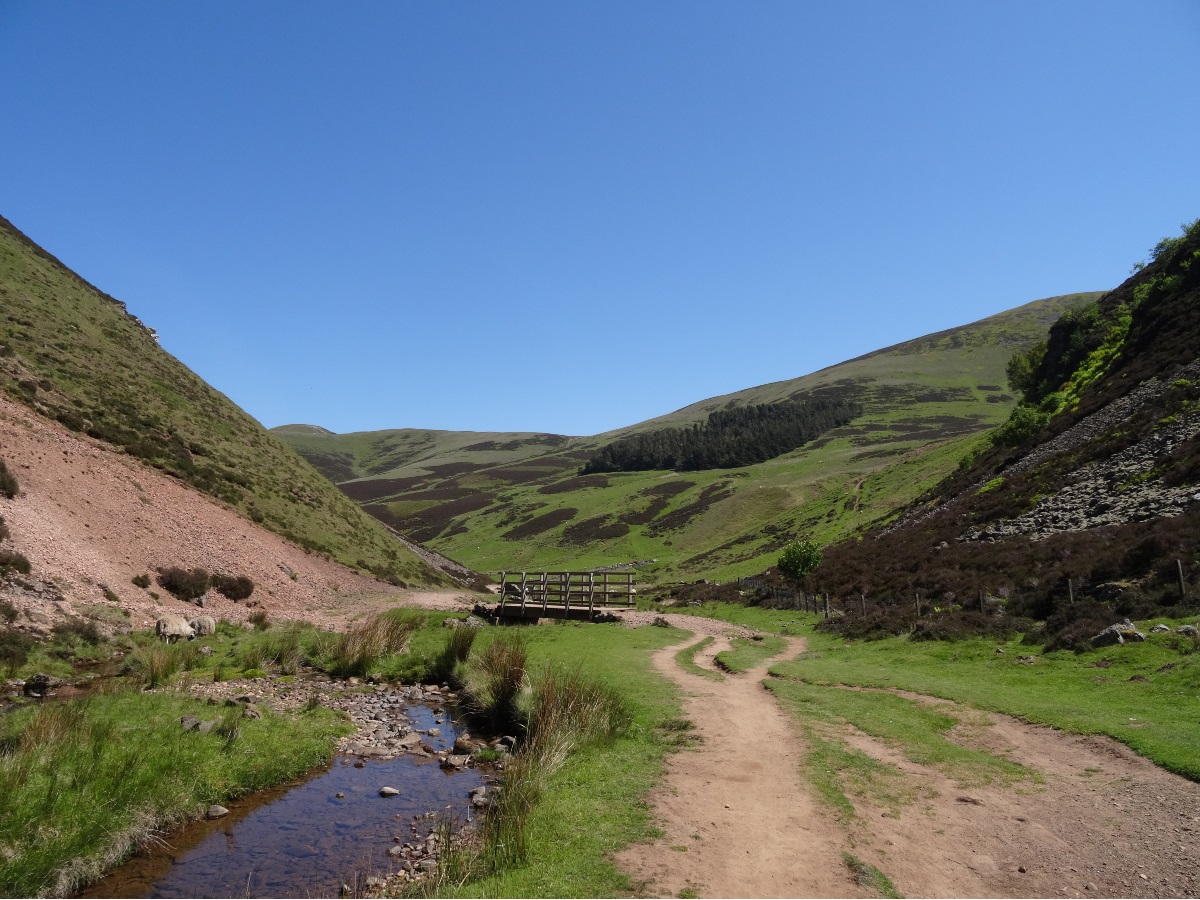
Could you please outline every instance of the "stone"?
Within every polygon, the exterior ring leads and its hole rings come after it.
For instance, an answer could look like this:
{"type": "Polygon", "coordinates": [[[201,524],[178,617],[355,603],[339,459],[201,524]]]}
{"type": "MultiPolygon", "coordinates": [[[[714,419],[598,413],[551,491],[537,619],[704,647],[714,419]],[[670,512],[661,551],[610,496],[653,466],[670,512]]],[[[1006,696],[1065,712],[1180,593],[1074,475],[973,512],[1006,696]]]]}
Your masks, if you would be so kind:
{"type": "Polygon", "coordinates": [[[201,734],[210,734],[218,724],[218,720],[207,720],[200,722],[196,729],[201,734]]]}
{"type": "Polygon", "coordinates": [[[198,652],[201,655],[205,657],[210,657],[213,652],[212,648],[208,646],[202,646],[198,652]]]}
{"type": "Polygon", "coordinates": [[[653,620],[651,624],[655,627],[670,628],[671,626],[670,622],[665,618],[661,616],[656,616],[653,620]]]}
{"type": "Polygon", "coordinates": [[[426,734],[432,737],[440,736],[441,732],[440,728],[430,728],[426,730],[426,734]]]}
{"type": "Polygon", "coordinates": [[[406,850],[401,846],[395,845],[387,850],[387,855],[392,858],[398,858],[404,856],[406,850]]]}
{"type": "Polygon", "coordinates": [[[459,754],[471,754],[475,748],[475,742],[466,734],[462,734],[457,737],[454,743],[453,748],[454,753],[459,754]]]}
{"type": "Polygon", "coordinates": [[[262,719],[262,712],[256,704],[247,704],[243,711],[243,717],[253,719],[262,719]]]}
{"type": "Polygon", "coordinates": [[[385,786],[380,789],[379,794],[382,797],[390,797],[399,795],[400,791],[393,787],[385,786]]]}
{"type": "Polygon", "coordinates": [[[189,731],[196,730],[199,726],[201,724],[199,719],[193,715],[189,714],[181,717],[180,723],[184,731],[189,731]]]}
{"type": "Polygon", "coordinates": [[[1151,633],[1159,634],[1160,633],[1170,633],[1171,629],[1170,627],[1161,623],[1157,624],[1150,629],[1151,633]]]}
{"type": "Polygon", "coordinates": [[[461,627],[476,628],[481,628],[486,627],[488,623],[482,619],[474,615],[471,615],[461,622],[461,627]]]}
{"type": "Polygon", "coordinates": [[[376,890],[383,888],[386,883],[384,879],[378,876],[369,876],[364,880],[364,884],[367,889],[376,890]]]}
{"type": "Polygon", "coordinates": [[[218,819],[228,815],[229,811],[227,808],[217,804],[214,804],[209,806],[206,812],[206,817],[211,820],[218,819]]]}
{"type": "Polygon", "coordinates": [[[440,764],[442,768],[462,769],[467,767],[470,757],[467,755],[456,755],[452,754],[441,760],[440,764]]]}
{"type": "Polygon", "coordinates": [[[1200,635],[1200,629],[1193,625],[1185,624],[1176,629],[1177,634],[1185,635],[1195,637],[1200,635]]]}
{"type": "Polygon", "coordinates": [[[346,795],[345,794],[344,792],[338,792],[335,794],[335,798],[340,799],[344,799],[346,795]]]}
{"type": "Polygon", "coordinates": [[[26,679],[22,688],[23,694],[28,697],[43,697],[59,684],[59,680],[43,673],[39,673],[33,675],[26,679]]]}

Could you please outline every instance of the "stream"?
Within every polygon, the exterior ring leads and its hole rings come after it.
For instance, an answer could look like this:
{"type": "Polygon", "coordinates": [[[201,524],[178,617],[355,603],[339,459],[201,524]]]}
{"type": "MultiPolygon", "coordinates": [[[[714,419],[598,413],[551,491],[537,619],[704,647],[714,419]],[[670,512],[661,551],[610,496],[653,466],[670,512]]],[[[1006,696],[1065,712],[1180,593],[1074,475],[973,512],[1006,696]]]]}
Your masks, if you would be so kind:
{"type": "MultiPolygon", "coordinates": [[[[436,758],[404,755],[391,759],[362,759],[343,755],[298,781],[227,803],[230,814],[214,821],[201,820],[167,836],[161,844],[144,849],[78,896],[85,897],[210,897],[338,897],[343,884],[360,885],[367,876],[397,871],[403,861],[389,858],[386,852],[400,841],[416,843],[437,828],[438,819],[450,815],[459,823],[469,818],[469,790],[483,783],[482,773],[473,769],[443,771],[436,758]],[[380,797],[381,787],[396,787],[398,796],[380,797]]],[[[427,705],[411,704],[407,714],[415,729],[426,731],[437,721],[442,734],[425,738],[437,751],[451,748],[459,731],[448,710],[435,713],[427,705]]]]}

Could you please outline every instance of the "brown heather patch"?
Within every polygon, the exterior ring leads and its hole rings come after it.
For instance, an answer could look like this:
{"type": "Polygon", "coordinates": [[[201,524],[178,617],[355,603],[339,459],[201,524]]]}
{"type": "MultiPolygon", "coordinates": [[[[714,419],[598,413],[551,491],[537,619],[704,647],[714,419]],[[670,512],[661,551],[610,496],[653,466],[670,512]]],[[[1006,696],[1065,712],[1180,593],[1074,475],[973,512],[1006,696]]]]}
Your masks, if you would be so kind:
{"type": "Polygon", "coordinates": [[[549,494],[568,493],[578,490],[592,488],[604,488],[609,486],[609,479],[602,475],[588,475],[586,476],[577,476],[558,482],[546,485],[538,489],[539,494],[549,494]]]}
{"type": "Polygon", "coordinates": [[[609,516],[598,516],[583,521],[564,529],[563,537],[566,542],[583,545],[594,541],[607,540],[622,537],[630,531],[629,525],[622,522],[609,522],[609,516]]]}
{"type": "Polygon", "coordinates": [[[420,477],[378,479],[359,481],[342,482],[337,486],[350,498],[362,503],[369,502],[389,497],[399,493],[409,491],[423,484],[427,479],[420,477]]]}
{"type": "Polygon", "coordinates": [[[574,508],[564,508],[551,511],[513,528],[501,535],[503,539],[516,541],[532,537],[549,531],[574,518],[578,511],[574,508]]]}

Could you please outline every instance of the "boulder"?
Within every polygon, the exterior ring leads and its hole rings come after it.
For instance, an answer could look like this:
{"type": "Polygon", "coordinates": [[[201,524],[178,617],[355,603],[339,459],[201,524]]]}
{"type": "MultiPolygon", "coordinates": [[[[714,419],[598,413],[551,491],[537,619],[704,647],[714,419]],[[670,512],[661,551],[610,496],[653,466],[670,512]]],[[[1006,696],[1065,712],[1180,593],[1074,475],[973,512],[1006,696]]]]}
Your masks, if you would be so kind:
{"type": "Polygon", "coordinates": [[[206,813],[207,818],[211,820],[221,818],[229,814],[229,810],[228,809],[218,804],[214,804],[209,806],[206,813]]]}
{"type": "Polygon", "coordinates": [[[1125,643],[1129,640],[1138,641],[1145,641],[1146,634],[1139,632],[1130,620],[1126,619],[1122,622],[1110,626],[1091,639],[1092,646],[1097,648],[1125,643]]]}
{"type": "Polygon", "coordinates": [[[450,769],[461,769],[466,768],[470,759],[469,755],[458,755],[452,754],[440,760],[440,767],[450,769]]]}
{"type": "Polygon", "coordinates": [[[188,714],[181,717],[180,722],[182,728],[186,731],[196,730],[201,725],[200,721],[195,715],[188,714]]]}
{"type": "Polygon", "coordinates": [[[1185,624],[1176,629],[1176,633],[1178,634],[1196,637],[1200,634],[1200,629],[1193,625],[1185,624]]]}
{"type": "Polygon", "coordinates": [[[481,628],[486,627],[488,623],[484,620],[474,615],[470,615],[460,623],[462,627],[475,628],[481,628]]]}
{"type": "Polygon", "coordinates": [[[60,680],[46,674],[40,673],[31,676],[25,680],[22,689],[23,696],[40,698],[45,696],[54,688],[61,684],[60,680]]]}
{"type": "Polygon", "coordinates": [[[1171,627],[1161,623],[1157,624],[1150,629],[1151,633],[1159,634],[1162,633],[1171,633],[1171,627]]]}

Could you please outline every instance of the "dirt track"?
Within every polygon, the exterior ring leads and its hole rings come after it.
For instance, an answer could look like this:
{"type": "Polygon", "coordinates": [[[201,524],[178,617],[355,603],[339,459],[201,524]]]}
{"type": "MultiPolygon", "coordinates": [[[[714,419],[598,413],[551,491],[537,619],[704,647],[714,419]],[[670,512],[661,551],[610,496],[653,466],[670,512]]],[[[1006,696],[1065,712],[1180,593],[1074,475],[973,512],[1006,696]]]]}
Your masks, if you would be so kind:
{"type": "MultiPolygon", "coordinates": [[[[950,704],[963,722],[952,738],[1034,769],[1037,778],[1013,784],[963,785],[939,771],[913,763],[898,751],[848,726],[841,738],[853,747],[899,768],[918,800],[897,814],[854,796],[855,815],[842,825],[815,799],[803,776],[804,742],[795,726],[761,684],[767,666],[717,682],[679,670],[673,655],[697,637],[655,654],[654,667],[685,690],[685,711],[703,742],[673,756],[652,800],[663,838],[623,850],[616,858],[650,896],[675,896],[689,888],[701,896],[782,897],[872,896],[874,892],[853,880],[841,854],[849,852],[886,873],[904,896],[973,897],[1190,897],[1200,895],[1200,786],[1166,772],[1109,738],[1077,736],[950,704]]],[[[695,659],[709,669],[714,655],[729,645],[721,638],[695,659]]],[[[712,633],[727,625],[706,620],[693,630],[712,633]]],[[[787,654],[801,653],[804,641],[792,639],[787,654]]],[[[948,703],[907,694],[917,702],[948,703]]]]}

